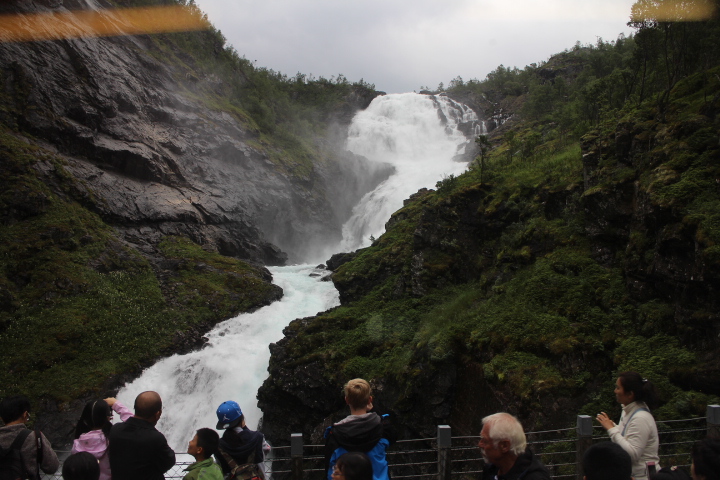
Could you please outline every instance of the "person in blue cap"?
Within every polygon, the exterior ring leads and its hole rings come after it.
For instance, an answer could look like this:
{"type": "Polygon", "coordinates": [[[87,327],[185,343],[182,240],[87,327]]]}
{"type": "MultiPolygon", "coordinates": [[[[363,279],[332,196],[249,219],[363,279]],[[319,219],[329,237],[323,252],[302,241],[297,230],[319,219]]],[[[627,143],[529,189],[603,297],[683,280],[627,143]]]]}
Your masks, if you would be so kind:
{"type": "Polygon", "coordinates": [[[266,443],[262,433],[250,430],[246,425],[244,416],[239,405],[233,401],[226,401],[219,406],[216,412],[218,419],[216,430],[225,430],[220,440],[219,450],[215,457],[222,469],[224,474],[230,474],[229,478],[248,479],[264,479],[264,470],[262,466],[265,453],[269,452],[270,446],[266,443]]]}

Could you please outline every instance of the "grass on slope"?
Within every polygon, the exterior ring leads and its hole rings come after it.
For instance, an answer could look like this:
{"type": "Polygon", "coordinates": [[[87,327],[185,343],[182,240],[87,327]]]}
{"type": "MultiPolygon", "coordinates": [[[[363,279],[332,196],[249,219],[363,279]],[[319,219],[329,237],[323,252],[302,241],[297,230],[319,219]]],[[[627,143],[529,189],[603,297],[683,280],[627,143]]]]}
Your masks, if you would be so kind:
{"type": "Polygon", "coordinates": [[[98,217],[75,200],[81,190],[63,170],[62,159],[31,145],[4,130],[0,135],[0,219],[0,351],[0,397],[21,392],[34,399],[71,400],[100,387],[113,375],[135,371],[143,364],[166,351],[178,334],[204,322],[214,322],[265,303],[272,296],[274,287],[262,279],[260,272],[242,262],[206,252],[185,238],[167,238],[160,247],[162,256],[179,264],[177,270],[171,273],[165,294],[151,264],[137,252],[124,246],[115,238],[113,230],[98,217]],[[50,172],[41,179],[39,169],[50,172]],[[47,185],[56,183],[54,190],[47,185]]]}

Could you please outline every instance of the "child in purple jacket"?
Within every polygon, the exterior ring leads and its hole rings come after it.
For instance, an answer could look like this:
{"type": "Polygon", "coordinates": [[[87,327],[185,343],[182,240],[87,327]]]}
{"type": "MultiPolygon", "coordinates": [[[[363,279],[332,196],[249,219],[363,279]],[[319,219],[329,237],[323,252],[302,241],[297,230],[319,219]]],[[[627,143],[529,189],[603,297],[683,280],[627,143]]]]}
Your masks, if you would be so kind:
{"type": "Polygon", "coordinates": [[[130,410],[114,398],[110,397],[103,400],[90,401],[85,406],[75,430],[75,438],[72,449],[72,453],[85,452],[91,453],[99,462],[100,474],[99,480],[111,480],[111,475],[108,451],[107,452],[109,442],[107,436],[112,425],[111,420],[113,411],[117,412],[123,422],[134,415],[130,410]]]}

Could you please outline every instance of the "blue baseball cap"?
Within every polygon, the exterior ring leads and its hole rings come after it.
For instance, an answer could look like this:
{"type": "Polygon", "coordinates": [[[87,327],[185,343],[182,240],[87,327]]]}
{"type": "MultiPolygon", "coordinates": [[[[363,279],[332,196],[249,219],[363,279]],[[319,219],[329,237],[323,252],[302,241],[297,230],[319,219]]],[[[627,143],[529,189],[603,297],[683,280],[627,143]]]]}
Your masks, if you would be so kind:
{"type": "Polygon", "coordinates": [[[235,427],[240,421],[243,414],[239,405],[233,401],[225,401],[218,407],[216,412],[218,419],[216,429],[225,429],[235,427]]]}

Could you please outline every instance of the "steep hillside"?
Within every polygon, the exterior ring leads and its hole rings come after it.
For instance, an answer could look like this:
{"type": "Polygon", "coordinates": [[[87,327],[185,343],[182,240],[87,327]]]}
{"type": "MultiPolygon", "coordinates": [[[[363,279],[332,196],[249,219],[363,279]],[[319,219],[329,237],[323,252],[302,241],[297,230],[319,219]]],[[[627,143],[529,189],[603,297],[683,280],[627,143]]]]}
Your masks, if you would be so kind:
{"type": "MultiPolygon", "coordinates": [[[[372,167],[365,159],[344,151],[339,143],[355,111],[366,107],[379,92],[363,81],[292,78],[256,67],[225,45],[221,33],[210,26],[198,32],[107,37],[77,36],[85,27],[72,20],[59,26],[47,22],[42,28],[61,28],[65,39],[0,43],[0,218],[0,351],[0,397],[24,392],[41,406],[41,425],[48,419],[61,422],[47,429],[63,437],[70,429],[57,412],[73,422],[84,395],[107,394],[156,358],[202,345],[202,335],[218,321],[275,301],[283,294],[262,264],[276,265],[314,255],[316,246],[341,239],[340,228],[357,199],[387,176],[389,169],[372,167]]],[[[154,5],[189,4],[190,11],[202,20],[204,15],[189,1],[66,1],[52,2],[2,2],[0,14],[15,14],[19,25],[39,13],[154,5]]],[[[98,18],[123,30],[123,20],[111,10],[102,10],[98,18]]]]}
{"type": "MultiPolygon", "coordinates": [[[[643,54],[636,46],[658,30],[672,33],[677,24],[641,27],[637,37],[576,49],[523,71],[500,69],[483,82],[469,82],[447,93],[459,97],[483,99],[507,114],[470,172],[438,182],[436,190],[418,192],[387,222],[387,231],[371,247],[332,258],[333,280],[341,294],[342,306],[320,315],[292,322],[281,341],[271,346],[270,376],[259,392],[265,431],[274,442],[286,443],[291,432],[306,432],[312,442],[320,441],[323,427],[344,412],[338,388],[350,378],[361,376],[375,383],[377,410],[391,413],[406,436],[433,436],[437,424],[449,424],[458,435],[478,434],[481,417],[502,408],[520,416],[529,430],[572,425],[576,414],[618,411],[612,392],[617,371],[637,369],[659,386],[664,404],[655,413],[660,419],[704,415],[705,404],[719,401],[720,347],[718,231],[720,159],[720,52],[715,44],[697,64],[686,55],[683,75],[665,82],[667,51],[617,101],[617,75],[643,54]]],[[[700,40],[718,34],[717,20],[692,26],[700,40]]]]}

